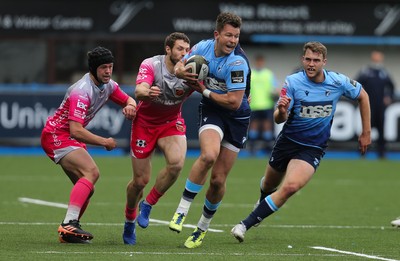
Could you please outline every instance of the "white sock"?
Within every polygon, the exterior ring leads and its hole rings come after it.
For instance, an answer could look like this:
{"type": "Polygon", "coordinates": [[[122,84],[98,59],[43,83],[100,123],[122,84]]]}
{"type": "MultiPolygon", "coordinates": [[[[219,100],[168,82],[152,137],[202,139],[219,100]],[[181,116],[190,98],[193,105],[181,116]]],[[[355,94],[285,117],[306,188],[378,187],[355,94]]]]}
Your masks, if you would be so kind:
{"type": "Polygon", "coordinates": [[[79,216],[79,215],[81,208],[77,207],[78,206],[69,205],[67,211],[65,218],[63,222],[65,224],[70,222],[70,220],[78,220],[79,216]]]}
{"type": "Polygon", "coordinates": [[[198,223],[197,227],[204,231],[207,231],[211,222],[212,218],[213,217],[209,218],[206,218],[202,213],[202,215],[198,223]]]}
{"type": "Polygon", "coordinates": [[[189,210],[190,206],[192,202],[188,201],[183,198],[181,198],[180,202],[176,211],[176,213],[183,213],[186,217],[189,210]]]}

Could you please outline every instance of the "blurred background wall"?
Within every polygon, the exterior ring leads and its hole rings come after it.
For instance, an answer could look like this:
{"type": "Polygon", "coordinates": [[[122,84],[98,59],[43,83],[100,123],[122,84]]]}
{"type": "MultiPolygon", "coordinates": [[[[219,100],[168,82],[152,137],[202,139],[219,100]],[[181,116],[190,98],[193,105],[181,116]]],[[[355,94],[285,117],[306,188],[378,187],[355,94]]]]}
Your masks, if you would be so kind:
{"type": "MultiPolygon", "coordinates": [[[[216,16],[223,11],[235,12],[243,18],[240,41],[250,60],[257,54],[262,53],[267,59],[267,65],[275,74],[280,86],[287,75],[294,71],[300,64],[303,44],[308,41],[320,41],[328,47],[328,63],[326,68],[354,77],[361,67],[369,63],[370,53],[374,48],[385,52],[385,64],[396,84],[396,95],[400,93],[400,76],[398,65],[400,58],[400,3],[396,1],[363,1],[357,0],[339,1],[258,1],[219,1],[205,0],[201,1],[121,0],[100,1],[86,0],[75,1],[67,0],[1,0],[0,8],[0,145],[38,145],[41,128],[46,117],[60,102],[67,87],[87,72],[86,52],[96,46],[101,45],[112,50],[116,58],[113,78],[122,85],[127,92],[132,95],[138,67],[143,59],[163,52],[163,43],[165,36],[174,31],[184,32],[190,37],[193,45],[201,39],[213,37],[216,16]],[[37,120],[32,123],[32,116],[37,120]]],[[[333,134],[333,145],[345,149],[350,142],[355,142],[358,129],[357,120],[350,122],[340,121],[335,130],[349,133],[336,139],[333,134]]],[[[387,137],[392,141],[392,149],[397,149],[399,143],[398,130],[399,105],[395,103],[392,107],[387,137]]],[[[110,121],[109,126],[97,126],[99,132],[116,135],[124,144],[128,143],[129,123],[125,125],[115,134],[110,121]]],[[[196,120],[190,119],[188,129],[189,144],[196,146],[196,120]]],[[[195,101],[185,104],[185,115],[196,115],[198,95],[191,98],[195,101]]],[[[344,106],[338,112],[338,117],[351,113],[357,108],[344,106]]]]}

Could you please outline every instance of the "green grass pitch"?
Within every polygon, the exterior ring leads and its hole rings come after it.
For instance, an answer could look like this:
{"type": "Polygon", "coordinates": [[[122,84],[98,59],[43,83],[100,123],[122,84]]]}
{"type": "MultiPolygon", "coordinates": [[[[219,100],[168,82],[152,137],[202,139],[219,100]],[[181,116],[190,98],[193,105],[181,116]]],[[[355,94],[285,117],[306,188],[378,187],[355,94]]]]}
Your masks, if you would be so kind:
{"type": "MultiPolygon", "coordinates": [[[[230,235],[231,228],[248,215],[259,195],[259,182],[267,163],[266,159],[239,158],[228,178],[227,189],[224,199],[213,220],[202,246],[196,249],[185,249],[182,244],[194,229],[186,226],[180,234],[169,231],[168,224],[178,204],[193,158],[187,159],[184,170],[176,184],[162,197],[152,212],[150,226],[146,229],[137,228],[137,246],[125,246],[121,236],[123,228],[126,184],[131,177],[131,165],[129,157],[94,157],[99,166],[101,173],[94,196],[81,222],[83,228],[93,233],[95,237],[90,245],[60,244],[57,238],[57,228],[66,213],[63,207],[67,203],[72,185],[60,168],[44,156],[12,157],[2,156],[0,160],[1,168],[0,177],[0,260],[291,260],[326,260],[330,261],[355,260],[400,260],[400,229],[391,228],[390,221],[400,215],[400,180],[399,163],[395,161],[359,160],[323,160],[317,172],[308,185],[295,195],[277,212],[265,220],[259,227],[250,229],[246,234],[245,241],[240,244],[230,235]],[[30,203],[30,199],[62,205],[51,205],[30,203]]],[[[193,203],[185,224],[196,225],[201,213],[206,189],[203,189],[193,203]]],[[[163,157],[155,155],[153,161],[153,176],[144,193],[151,189],[157,174],[164,163],[163,157]]]]}

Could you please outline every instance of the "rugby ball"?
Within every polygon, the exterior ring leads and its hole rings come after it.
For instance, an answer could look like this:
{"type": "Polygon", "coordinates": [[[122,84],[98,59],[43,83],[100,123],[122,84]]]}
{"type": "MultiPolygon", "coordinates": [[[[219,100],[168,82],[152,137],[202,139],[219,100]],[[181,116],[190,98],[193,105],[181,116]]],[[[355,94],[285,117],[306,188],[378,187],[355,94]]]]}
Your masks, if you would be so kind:
{"type": "Polygon", "coordinates": [[[190,72],[198,74],[198,80],[204,81],[207,77],[209,71],[208,62],[203,56],[199,55],[193,55],[187,59],[185,66],[185,69],[189,71],[190,72]]]}

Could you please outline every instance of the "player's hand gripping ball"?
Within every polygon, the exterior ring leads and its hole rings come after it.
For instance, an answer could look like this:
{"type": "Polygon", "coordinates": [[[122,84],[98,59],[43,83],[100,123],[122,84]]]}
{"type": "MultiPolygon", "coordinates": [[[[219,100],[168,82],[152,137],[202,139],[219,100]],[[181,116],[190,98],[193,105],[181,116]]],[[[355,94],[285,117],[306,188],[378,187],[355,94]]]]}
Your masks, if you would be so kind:
{"type": "Polygon", "coordinates": [[[203,81],[206,79],[209,71],[208,63],[209,63],[203,56],[199,55],[193,55],[187,59],[185,66],[185,70],[186,69],[190,68],[190,72],[198,74],[198,75],[197,79],[203,81]]]}

